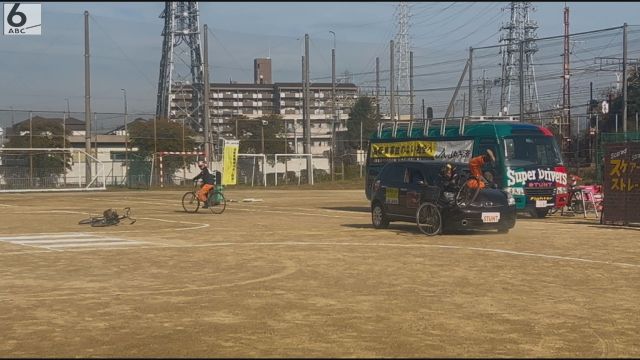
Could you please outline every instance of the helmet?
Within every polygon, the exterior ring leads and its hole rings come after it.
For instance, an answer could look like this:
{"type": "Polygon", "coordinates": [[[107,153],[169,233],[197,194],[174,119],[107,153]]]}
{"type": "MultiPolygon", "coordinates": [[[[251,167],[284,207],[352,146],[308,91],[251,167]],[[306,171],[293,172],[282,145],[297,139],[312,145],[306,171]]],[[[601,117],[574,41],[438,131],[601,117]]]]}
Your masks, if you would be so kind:
{"type": "Polygon", "coordinates": [[[447,163],[442,166],[440,173],[443,176],[452,176],[456,169],[455,168],[451,163],[447,163]]]}
{"type": "Polygon", "coordinates": [[[201,161],[198,162],[198,167],[201,169],[208,167],[207,166],[206,162],[201,160],[201,161]]]}

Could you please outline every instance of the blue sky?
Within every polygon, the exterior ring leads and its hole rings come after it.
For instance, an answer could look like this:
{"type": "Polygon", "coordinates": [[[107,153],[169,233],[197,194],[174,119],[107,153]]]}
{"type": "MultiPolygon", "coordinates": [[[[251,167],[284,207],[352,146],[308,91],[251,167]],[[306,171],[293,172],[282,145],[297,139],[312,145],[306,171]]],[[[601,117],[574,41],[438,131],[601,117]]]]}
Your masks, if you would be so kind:
{"type": "MultiPolygon", "coordinates": [[[[92,110],[100,112],[119,112],[122,108],[122,88],[127,88],[130,111],[154,113],[162,37],[162,21],[159,17],[164,5],[160,2],[140,3],[48,3],[42,3],[42,36],[18,37],[0,36],[0,51],[3,60],[0,69],[0,110],[9,108],[60,111],[66,108],[65,98],[70,98],[71,111],[83,111],[83,11],[88,10],[91,15],[92,110]]],[[[299,81],[303,35],[309,32],[311,39],[311,78],[320,78],[330,75],[331,29],[337,34],[338,74],[347,70],[353,73],[372,71],[376,55],[380,57],[382,68],[388,66],[388,44],[395,32],[393,15],[396,2],[326,3],[299,3],[200,2],[201,25],[207,23],[214,36],[209,36],[209,43],[212,82],[225,82],[231,79],[241,82],[252,82],[253,58],[272,55],[274,81],[299,81]]],[[[463,64],[453,60],[465,57],[470,46],[497,44],[499,27],[509,14],[501,10],[507,3],[476,3],[412,3],[412,42],[416,56],[415,65],[427,64],[442,60],[451,59],[450,73],[461,71],[463,64]]],[[[630,24],[639,24],[640,2],[569,2],[572,33],[630,24]]],[[[562,35],[563,2],[533,2],[536,10],[531,17],[539,23],[538,37],[562,35]]],[[[438,87],[438,78],[426,76],[415,86],[438,87]]],[[[355,81],[372,81],[370,76],[355,81]]]]}

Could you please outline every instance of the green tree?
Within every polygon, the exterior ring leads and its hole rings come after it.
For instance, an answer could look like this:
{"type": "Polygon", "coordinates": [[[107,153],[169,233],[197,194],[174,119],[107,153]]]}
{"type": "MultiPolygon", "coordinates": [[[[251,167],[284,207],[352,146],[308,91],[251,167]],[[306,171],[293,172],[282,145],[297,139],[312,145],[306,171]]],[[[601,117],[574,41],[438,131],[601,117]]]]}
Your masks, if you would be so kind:
{"type": "MultiPolygon", "coordinates": [[[[157,119],[156,124],[157,144],[154,145],[154,120],[141,121],[131,124],[128,128],[130,139],[129,146],[138,148],[138,156],[149,159],[152,157],[157,145],[157,151],[162,152],[169,151],[173,152],[192,151],[197,151],[196,144],[194,139],[195,133],[186,123],[183,127],[182,122],[169,121],[165,119],[157,119]]],[[[179,169],[183,167],[183,158],[187,161],[187,165],[194,163],[197,159],[197,156],[193,155],[184,157],[180,156],[170,156],[163,158],[163,168],[166,174],[172,174],[179,169]]]]}
{"type": "Polygon", "coordinates": [[[240,153],[262,153],[262,139],[264,134],[264,154],[289,153],[293,153],[293,149],[288,144],[285,138],[286,132],[284,120],[280,115],[268,115],[255,119],[248,119],[246,118],[239,120],[238,124],[240,144],[240,153]]]}
{"type": "MultiPolygon", "coordinates": [[[[25,152],[15,151],[4,155],[1,169],[5,178],[14,180],[31,176],[42,179],[47,178],[52,182],[57,182],[57,176],[64,174],[65,170],[71,170],[71,156],[67,153],[66,160],[63,152],[25,152]]],[[[35,117],[31,122],[27,121],[19,123],[13,126],[13,134],[5,145],[6,148],[63,148],[64,142],[62,120],[58,119],[35,117]]],[[[67,135],[71,132],[67,128],[67,135]]]]}
{"type": "Polygon", "coordinates": [[[376,108],[371,97],[361,97],[357,99],[352,108],[347,121],[347,130],[345,139],[346,143],[344,147],[345,153],[353,153],[356,149],[360,149],[361,129],[362,127],[362,150],[367,150],[370,136],[377,130],[378,118],[376,112],[376,108]]]}

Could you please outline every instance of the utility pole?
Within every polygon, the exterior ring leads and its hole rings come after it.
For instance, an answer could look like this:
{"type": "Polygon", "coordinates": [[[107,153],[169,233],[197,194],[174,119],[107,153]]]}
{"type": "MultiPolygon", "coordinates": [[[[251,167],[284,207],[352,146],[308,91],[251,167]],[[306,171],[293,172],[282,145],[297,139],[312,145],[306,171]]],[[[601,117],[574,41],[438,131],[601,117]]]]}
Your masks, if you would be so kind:
{"type": "MultiPolygon", "coordinates": [[[[32,113],[30,110],[29,115],[29,147],[33,149],[33,141],[32,143],[33,137],[32,114],[32,113]]],[[[31,152],[29,160],[30,166],[30,173],[29,178],[30,186],[33,186],[33,157],[32,152],[31,152]]]]}
{"type": "Polygon", "coordinates": [[[524,41],[520,41],[519,56],[520,54],[519,63],[519,105],[520,109],[519,113],[519,121],[524,123],[524,81],[525,83],[524,74],[524,41]]]}
{"type": "MultiPolygon", "coordinates": [[[[91,154],[91,115],[90,92],[90,63],[89,30],[89,12],[84,10],[84,35],[85,45],[84,49],[85,77],[85,150],[87,154],[91,154]]],[[[85,175],[87,186],[91,180],[91,166],[89,161],[89,157],[85,157],[85,175]]]]}
{"type": "MultiPolygon", "coordinates": [[[[70,117],[70,113],[69,98],[66,98],[67,108],[67,112],[64,114],[63,119],[63,149],[66,149],[66,123],[67,117],[70,117]]],[[[67,169],[66,170],[67,159],[66,154],[67,154],[66,150],[64,151],[63,152],[63,170],[64,168],[63,179],[64,185],[66,188],[67,179],[66,175],[67,169]]]]}
{"type": "Polygon", "coordinates": [[[414,119],[414,99],[413,68],[413,51],[409,51],[409,76],[410,82],[409,80],[410,100],[410,120],[413,121],[414,119]]]}
{"type": "MultiPolygon", "coordinates": [[[[311,154],[311,125],[310,116],[309,93],[309,35],[305,33],[305,60],[304,67],[305,71],[304,94],[304,112],[305,146],[305,154],[311,154]]],[[[307,163],[308,183],[313,185],[313,169],[312,158],[306,155],[307,163]]]]}
{"type": "Polygon", "coordinates": [[[204,151],[205,161],[210,165],[212,160],[210,155],[211,149],[211,134],[210,130],[209,107],[209,99],[210,87],[209,74],[208,51],[208,27],[205,23],[203,27],[204,42],[203,47],[203,75],[204,81],[203,98],[202,104],[203,108],[202,110],[204,126],[204,151]]]}
{"type": "MultiPolygon", "coordinates": [[[[469,47],[469,72],[468,83],[469,81],[468,88],[469,97],[468,102],[468,116],[471,117],[472,113],[472,97],[473,99],[472,92],[472,86],[473,54],[473,47],[469,47]]],[[[464,117],[464,112],[463,115],[464,117]]]]}
{"type": "Polygon", "coordinates": [[[627,129],[627,113],[628,109],[627,105],[628,97],[628,85],[627,76],[628,78],[627,69],[627,55],[628,57],[627,49],[627,28],[628,26],[626,21],[623,26],[623,77],[623,131],[626,135],[627,129]]]}
{"type": "Polygon", "coordinates": [[[335,181],[335,128],[337,120],[336,105],[336,61],[335,52],[336,48],[335,43],[335,32],[329,31],[333,36],[333,47],[331,52],[332,62],[332,115],[331,140],[332,138],[330,155],[331,155],[330,163],[331,181],[335,181]]]}
{"type": "Polygon", "coordinates": [[[376,100],[376,112],[377,118],[379,121],[380,117],[380,98],[379,94],[380,86],[379,79],[380,81],[379,74],[379,57],[376,57],[376,88],[375,92],[376,100]]]}
{"type": "Polygon", "coordinates": [[[563,85],[563,116],[561,117],[562,121],[560,128],[560,132],[562,140],[562,146],[563,151],[567,152],[565,138],[570,138],[571,134],[571,112],[570,81],[570,60],[569,25],[569,9],[565,4],[564,13],[564,41],[563,64],[563,76],[564,80],[563,85]]]}
{"type": "Polygon", "coordinates": [[[392,39],[390,42],[390,120],[395,122],[394,110],[394,92],[395,88],[394,83],[394,42],[392,39]]]}
{"type": "Polygon", "coordinates": [[[123,91],[124,97],[124,126],[125,148],[125,169],[127,178],[126,179],[127,186],[129,186],[129,177],[130,179],[129,172],[128,151],[128,140],[127,121],[128,115],[127,104],[126,89],[120,89],[123,91]]]}

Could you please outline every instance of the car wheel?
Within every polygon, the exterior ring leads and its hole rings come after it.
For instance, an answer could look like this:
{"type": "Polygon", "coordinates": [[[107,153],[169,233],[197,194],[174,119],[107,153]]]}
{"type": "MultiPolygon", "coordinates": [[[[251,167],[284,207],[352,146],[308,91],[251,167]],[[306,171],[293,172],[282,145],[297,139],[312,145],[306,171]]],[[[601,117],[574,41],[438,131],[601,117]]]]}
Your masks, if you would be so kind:
{"type": "Polygon", "coordinates": [[[383,229],[389,227],[389,220],[381,204],[376,202],[372,207],[372,220],[373,226],[377,229],[383,229]]]}

